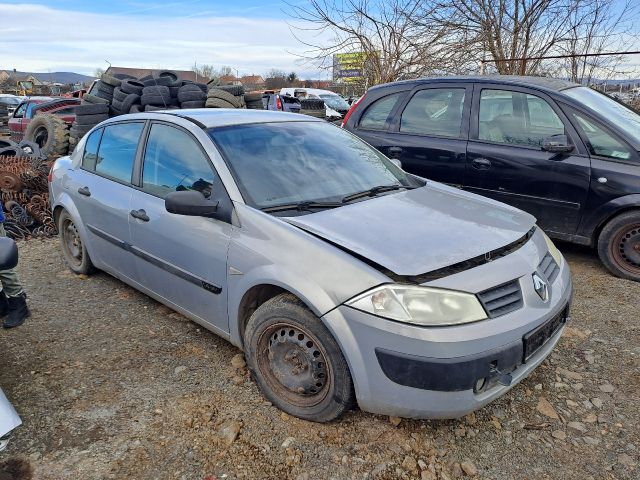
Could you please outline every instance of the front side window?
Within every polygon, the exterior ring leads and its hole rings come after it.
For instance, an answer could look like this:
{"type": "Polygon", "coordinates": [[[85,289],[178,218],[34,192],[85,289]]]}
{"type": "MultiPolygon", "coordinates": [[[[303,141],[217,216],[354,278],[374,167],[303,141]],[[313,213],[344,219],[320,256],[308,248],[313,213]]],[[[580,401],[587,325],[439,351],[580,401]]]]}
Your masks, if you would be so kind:
{"type": "Polygon", "coordinates": [[[415,186],[415,181],[380,153],[353,135],[337,127],[324,122],[311,122],[297,121],[289,122],[240,125],[210,129],[209,134],[223,154],[247,203],[258,208],[301,202],[340,202],[343,197],[379,186],[395,185],[415,186]]]}
{"type": "Polygon", "coordinates": [[[433,88],[419,91],[412,97],[402,113],[400,128],[401,132],[423,135],[434,135],[458,138],[461,134],[462,121],[465,96],[465,88],[433,88]]]}
{"type": "Polygon", "coordinates": [[[163,124],[154,124],[151,128],[145,152],[143,171],[143,190],[162,198],[172,191],[197,190],[203,193],[208,199],[211,195],[214,182],[214,174],[207,157],[196,140],[187,133],[179,129],[163,124]]]}
{"type": "Polygon", "coordinates": [[[622,142],[609,133],[595,121],[580,113],[576,112],[572,112],[572,116],[581,131],[586,139],[591,154],[601,156],[624,160],[629,160],[632,156],[632,151],[622,142]]]}
{"type": "Polygon", "coordinates": [[[546,137],[565,134],[564,124],[549,104],[543,99],[534,95],[514,91],[483,89],[480,98],[479,121],[479,128],[478,139],[487,141],[517,146],[534,147],[541,147],[546,137]]]}
{"type": "Polygon", "coordinates": [[[141,122],[133,122],[105,126],[98,152],[95,169],[96,173],[104,175],[123,182],[130,183],[134,161],[140,137],[144,124],[141,122]]]}
{"type": "Polygon", "coordinates": [[[98,155],[98,149],[102,135],[103,129],[98,129],[91,133],[87,139],[85,143],[85,149],[83,153],[82,162],[82,167],[88,170],[95,171],[98,155]]]}
{"type": "Polygon", "coordinates": [[[404,92],[400,92],[391,94],[374,101],[366,110],[362,116],[359,123],[359,128],[371,130],[384,130],[388,118],[393,109],[404,92]]]}
{"type": "Polygon", "coordinates": [[[27,103],[22,103],[15,111],[13,117],[16,118],[23,118],[27,107],[27,103]]]}

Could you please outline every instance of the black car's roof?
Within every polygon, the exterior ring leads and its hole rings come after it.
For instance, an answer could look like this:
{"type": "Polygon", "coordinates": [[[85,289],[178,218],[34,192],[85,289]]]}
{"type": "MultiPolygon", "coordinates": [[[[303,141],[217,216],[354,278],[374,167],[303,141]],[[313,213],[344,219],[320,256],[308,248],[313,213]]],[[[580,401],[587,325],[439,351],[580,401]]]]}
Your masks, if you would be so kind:
{"type": "Polygon", "coordinates": [[[372,87],[372,89],[383,88],[392,85],[406,84],[414,86],[429,83],[460,83],[464,82],[481,83],[494,83],[509,85],[513,85],[528,86],[556,92],[581,85],[566,80],[546,77],[524,76],[498,75],[478,75],[476,76],[461,76],[431,77],[395,82],[372,87]]]}

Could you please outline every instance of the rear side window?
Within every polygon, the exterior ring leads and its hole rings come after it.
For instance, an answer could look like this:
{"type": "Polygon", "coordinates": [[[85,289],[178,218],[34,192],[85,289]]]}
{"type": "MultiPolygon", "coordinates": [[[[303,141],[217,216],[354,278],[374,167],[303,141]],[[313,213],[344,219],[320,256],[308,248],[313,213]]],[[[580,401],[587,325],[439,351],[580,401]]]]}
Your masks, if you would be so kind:
{"type": "Polygon", "coordinates": [[[466,90],[462,88],[433,88],[419,91],[412,97],[402,113],[400,128],[401,132],[423,135],[434,135],[458,138],[461,134],[463,110],[466,90]]]}
{"type": "Polygon", "coordinates": [[[99,145],[102,134],[103,129],[98,129],[91,133],[87,139],[85,143],[85,148],[82,159],[82,167],[88,170],[95,170],[99,145]]]}
{"type": "Polygon", "coordinates": [[[359,128],[371,130],[384,130],[388,117],[404,92],[399,92],[381,98],[373,102],[366,110],[362,116],[359,123],[359,128]]]}
{"type": "Polygon", "coordinates": [[[105,127],[99,147],[95,168],[95,172],[123,182],[130,183],[134,161],[140,137],[144,124],[140,122],[118,124],[105,127]]]}

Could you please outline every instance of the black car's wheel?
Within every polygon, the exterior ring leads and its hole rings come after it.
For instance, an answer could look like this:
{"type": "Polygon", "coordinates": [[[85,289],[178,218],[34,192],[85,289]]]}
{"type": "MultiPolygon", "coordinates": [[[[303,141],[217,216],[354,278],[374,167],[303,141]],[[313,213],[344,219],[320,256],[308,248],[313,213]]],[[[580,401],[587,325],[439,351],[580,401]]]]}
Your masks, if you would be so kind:
{"type": "Polygon", "coordinates": [[[58,220],[58,226],[59,234],[64,260],[72,271],[77,274],[90,274],[94,269],[93,265],[79,232],[73,220],[67,211],[63,210],[58,220]]]}
{"type": "Polygon", "coordinates": [[[609,221],[601,231],[598,241],[598,251],[601,261],[614,275],[636,281],[640,281],[640,211],[632,211],[620,215],[609,221]]]}
{"type": "Polygon", "coordinates": [[[291,294],[282,294],[264,303],[253,313],[247,325],[244,337],[247,362],[258,385],[266,397],[279,408],[294,416],[315,422],[326,422],[336,419],[353,405],[355,397],[352,381],[348,366],[334,338],[322,323],[301,301],[291,294]]]}

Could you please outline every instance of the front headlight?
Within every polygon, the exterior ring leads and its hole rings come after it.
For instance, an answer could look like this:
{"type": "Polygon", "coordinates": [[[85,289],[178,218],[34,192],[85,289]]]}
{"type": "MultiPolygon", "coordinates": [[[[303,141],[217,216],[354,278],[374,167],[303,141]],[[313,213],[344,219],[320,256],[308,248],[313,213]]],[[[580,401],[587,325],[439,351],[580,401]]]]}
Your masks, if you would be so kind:
{"type": "Polygon", "coordinates": [[[383,285],[358,296],[346,303],[350,307],[385,318],[413,324],[429,326],[438,326],[453,325],[473,322],[487,318],[486,312],[476,297],[472,294],[428,287],[397,285],[383,285]]]}
{"type": "Polygon", "coordinates": [[[547,245],[549,252],[552,256],[556,262],[559,267],[561,265],[562,255],[553,242],[547,235],[544,231],[540,230],[541,231],[547,245]]]}

